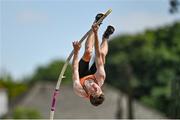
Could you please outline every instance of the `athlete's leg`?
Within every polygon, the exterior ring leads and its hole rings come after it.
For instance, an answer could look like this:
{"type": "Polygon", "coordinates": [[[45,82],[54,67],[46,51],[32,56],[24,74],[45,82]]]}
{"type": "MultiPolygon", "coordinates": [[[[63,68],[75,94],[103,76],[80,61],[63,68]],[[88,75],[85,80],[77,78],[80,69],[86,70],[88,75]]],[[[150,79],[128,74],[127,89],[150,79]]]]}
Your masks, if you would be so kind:
{"type": "Polygon", "coordinates": [[[85,49],[82,59],[87,62],[89,62],[91,58],[94,44],[94,34],[92,31],[87,38],[86,42],[85,43],[85,49]]]}
{"type": "MultiPolygon", "coordinates": [[[[102,40],[102,42],[100,46],[101,55],[103,60],[104,65],[105,63],[105,58],[108,52],[108,42],[107,41],[108,39],[103,37],[102,40]]],[[[94,74],[96,71],[97,70],[95,62],[94,62],[90,68],[91,74],[94,74]]]]}
{"type": "Polygon", "coordinates": [[[79,74],[80,78],[81,78],[87,75],[89,70],[89,62],[91,58],[93,49],[94,41],[94,37],[93,39],[94,33],[91,32],[87,38],[85,45],[85,50],[83,55],[79,62],[79,74]]]}
{"type": "MultiPolygon", "coordinates": [[[[91,58],[94,44],[94,34],[95,33],[91,32],[88,37],[85,44],[85,49],[82,59],[87,62],[89,62],[91,58]]],[[[104,14],[100,13],[96,15],[95,20],[93,24],[97,22],[103,15],[104,14]]]]}
{"type": "MultiPolygon", "coordinates": [[[[109,36],[113,34],[114,30],[115,30],[114,27],[110,26],[109,25],[103,35],[102,40],[102,42],[100,46],[101,55],[103,60],[104,65],[105,63],[105,59],[108,52],[108,42],[109,36]]],[[[90,68],[91,75],[92,73],[93,75],[96,71],[97,70],[95,62],[94,62],[90,68]]]]}
{"type": "Polygon", "coordinates": [[[104,65],[105,63],[105,59],[108,52],[108,42],[107,41],[108,39],[103,37],[102,40],[102,42],[100,48],[102,58],[104,65]]]}
{"type": "MultiPolygon", "coordinates": [[[[94,33],[92,32],[88,35],[85,45],[85,50],[83,56],[79,62],[79,74],[80,78],[85,76],[89,74],[89,62],[91,58],[94,44],[94,33]]],[[[96,15],[94,23],[96,23],[103,15],[104,14],[100,13],[96,15]]]]}
{"type": "Polygon", "coordinates": [[[114,30],[115,30],[113,26],[108,26],[106,30],[103,35],[102,40],[101,47],[100,45],[101,54],[103,61],[104,65],[105,63],[105,59],[108,52],[108,42],[109,36],[113,34],[114,30]]]}

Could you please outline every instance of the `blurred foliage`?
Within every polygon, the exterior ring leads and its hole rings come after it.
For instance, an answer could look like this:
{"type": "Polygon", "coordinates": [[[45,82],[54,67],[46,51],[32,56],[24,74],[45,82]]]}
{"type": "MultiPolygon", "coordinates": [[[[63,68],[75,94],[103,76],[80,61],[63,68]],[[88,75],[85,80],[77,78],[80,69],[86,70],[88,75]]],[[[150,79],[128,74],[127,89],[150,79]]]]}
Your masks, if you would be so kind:
{"type": "Polygon", "coordinates": [[[22,82],[17,82],[16,80],[16,82],[9,76],[11,75],[9,75],[5,77],[1,77],[0,80],[0,88],[2,88],[6,89],[8,93],[8,97],[10,101],[13,100],[18,96],[27,91],[28,87],[28,85],[26,83],[22,82]]]}
{"type": "Polygon", "coordinates": [[[179,110],[180,106],[180,77],[177,77],[177,78],[173,80],[171,85],[172,87],[171,91],[172,91],[171,97],[171,101],[170,106],[171,107],[169,111],[169,114],[172,116],[170,117],[174,119],[179,118],[180,120],[180,108],[179,110]]]}
{"type": "Polygon", "coordinates": [[[170,13],[174,13],[178,12],[178,7],[180,4],[178,0],[168,0],[170,1],[169,4],[170,2],[170,7],[169,11],[170,13]]]}
{"type": "MultiPolygon", "coordinates": [[[[180,73],[180,22],[176,22],[176,23],[152,30],[146,30],[145,32],[134,35],[124,35],[118,36],[112,39],[109,43],[109,52],[107,58],[106,70],[107,74],[107,82],[125,92],[129,91],[128,90],[128,82],[127,78],[126,69],[127,64],[132,67],[133,77],[130,83],[133,89],[133,95],[135,98],[140,100],[147,105],[154,107],[166,114],[167,116],[171,117],[169,110],[170,110],[171,106],[172,99],[171,92],[171,84],[173,80],[177,78],[180,73]]],[[[180,93],[175,93],[178,94],[180,93]]]]}
{"type": "Polygon", "coordinates": [[[18,107],[17,108],[16,107],[12,113],[13,120],[14,119],[41,119],[42,118],[40,114],[37,110],[28,108],[18,107]]]}
{"type": "MultiPolygon", "coordinates": [[[[36,70],[34,74],[31,79],[31,81],[48,81],[57,82],[59,74],[60,74],[62,68],[65,63],[64,61],[60,60],[56,60],[52,61],[50,64],[43,66],[39,66],[36,70]]],[[[71,66],[69,65],[68,65],[66,70],[65,75],[66,78],[62,80],[62,83],[70,83],[72,81],[71,78],[72,74],[71,70],[71,66]]]]}

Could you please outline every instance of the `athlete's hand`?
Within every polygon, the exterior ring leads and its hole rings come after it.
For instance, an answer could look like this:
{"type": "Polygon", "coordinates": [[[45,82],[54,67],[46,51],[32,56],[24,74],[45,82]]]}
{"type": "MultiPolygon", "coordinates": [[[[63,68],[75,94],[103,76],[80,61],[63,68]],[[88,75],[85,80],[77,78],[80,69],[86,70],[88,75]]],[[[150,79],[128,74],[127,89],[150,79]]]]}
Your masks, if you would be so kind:
{"type": "Polygon", "coordinates": [[[97,33],[99,28],[99,25],[95,24],[93,26],[92,24],[92,29],[94,33],[97,33]]]}
{"type": "Polygon", "coordinates": [[[78,41],[74,41],[73,44],[74,52],[76,52],[76,53],[80,50],[81,46],[79,42],[78,41]]]}

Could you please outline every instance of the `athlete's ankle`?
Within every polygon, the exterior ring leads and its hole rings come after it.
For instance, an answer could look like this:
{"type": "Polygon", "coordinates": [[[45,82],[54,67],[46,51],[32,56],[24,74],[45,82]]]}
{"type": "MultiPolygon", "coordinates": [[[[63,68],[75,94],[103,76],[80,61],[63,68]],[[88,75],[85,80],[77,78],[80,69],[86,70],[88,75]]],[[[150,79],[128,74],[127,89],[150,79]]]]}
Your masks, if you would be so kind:
{"type": "Polygon", "coordinates": [[[110,35],[112,35],[113,34],[115,30],[113,26],[109,25],[105,31],[103,35],[103,38],[108,39],[109,39],[110,35]]]}

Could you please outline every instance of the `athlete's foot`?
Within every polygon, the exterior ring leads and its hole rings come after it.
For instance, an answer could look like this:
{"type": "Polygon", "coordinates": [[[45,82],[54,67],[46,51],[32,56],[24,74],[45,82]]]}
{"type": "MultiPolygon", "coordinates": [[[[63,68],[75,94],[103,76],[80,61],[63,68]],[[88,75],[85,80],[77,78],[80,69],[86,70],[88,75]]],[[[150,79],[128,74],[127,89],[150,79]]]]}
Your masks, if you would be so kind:
{"type": "MultiPolygon", "coordinates": [[[[105,14],[102,13],[100,13],[96,15],[94,23],[98,22],[98,20],[105,14]]],[[[101,25],[103,23],[98,24],[101,25]]]]}
{"type": "Polygon", "coordinates": [[[109,25],[103,35],[103,38],[109,39],[109,36],[113,34],[115,30],[115,28],[113,26],[109,25]]]}

